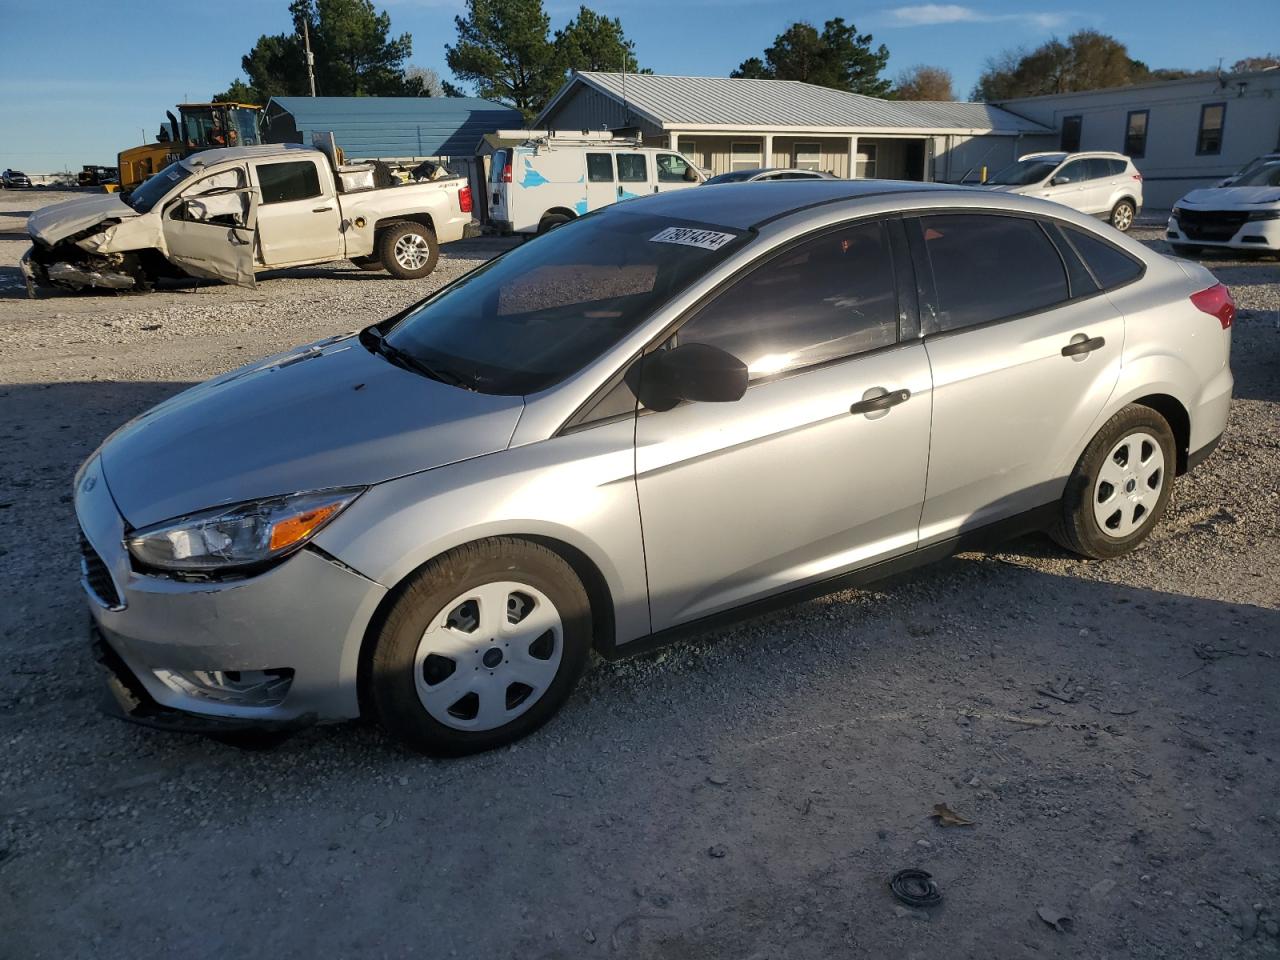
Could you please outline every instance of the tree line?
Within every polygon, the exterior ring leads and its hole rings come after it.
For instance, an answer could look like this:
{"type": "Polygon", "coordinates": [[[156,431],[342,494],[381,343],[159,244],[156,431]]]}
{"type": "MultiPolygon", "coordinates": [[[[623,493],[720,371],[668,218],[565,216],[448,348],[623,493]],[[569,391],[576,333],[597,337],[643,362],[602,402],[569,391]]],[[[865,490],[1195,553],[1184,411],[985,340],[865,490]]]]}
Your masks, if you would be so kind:
{"type": "MultiPolygon", "coordinates": [[[[213,99],[264,104],[272,96],[307,95],[310,91],[303,37],[310,37],[317,94],[324,96],[463,96],[467,92],[508,103],[532,120],[573,71],[653,73],[641,65],[620,21],[583,6],[555,32],[541,0],[466,0],[465,12],[455,17],[456,38],[446,46],[446,62],[458,83],[444,80],[433,70],[412,65],[413,40],[408,33],[392,36],[390,16],[368,0],[291,0],[289,7],[293,32],[261,36],[240,63],[247,80],[238,78],[213,99]]],[[[884,76],[890,51],[839,16],[818,27],[802,21],[791,24],[760,55],[748,56],[730,76],[743,78],[797,80],[863,95],[908,100],[955,100],[951,74],[943,68],[921,64],[902,71],[892,81],[884,76]]],[[[1061,40],[1055,37],[1037,47],[1006,50],[989,58],[970,98],[991,101],[1215,74],[1215,70],[1155,68],[1129,56],[1126,46],[1115,38],[1087,28],[1061,40]]],[[[1270,54],[1236,61],[1230,72],[1280,66],[1280,56],[1270,54]]]]}

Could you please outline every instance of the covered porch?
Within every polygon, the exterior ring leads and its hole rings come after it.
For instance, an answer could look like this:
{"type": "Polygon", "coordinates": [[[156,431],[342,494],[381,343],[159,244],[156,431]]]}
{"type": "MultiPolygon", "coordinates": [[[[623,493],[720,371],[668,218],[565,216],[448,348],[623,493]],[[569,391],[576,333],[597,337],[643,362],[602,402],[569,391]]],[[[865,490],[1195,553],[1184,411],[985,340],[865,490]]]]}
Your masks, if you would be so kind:
{"type": "Polygon", "coordinates": [[[871,178],[922,181],[931,179],[933,137],[872,134],[853,134],[838,136],[797,133],[741,133],[690,130],[667,132],[668,145],[715,175],[737,170],[767,167],[782,167],[822,171],[841,178],[871,178]]]}

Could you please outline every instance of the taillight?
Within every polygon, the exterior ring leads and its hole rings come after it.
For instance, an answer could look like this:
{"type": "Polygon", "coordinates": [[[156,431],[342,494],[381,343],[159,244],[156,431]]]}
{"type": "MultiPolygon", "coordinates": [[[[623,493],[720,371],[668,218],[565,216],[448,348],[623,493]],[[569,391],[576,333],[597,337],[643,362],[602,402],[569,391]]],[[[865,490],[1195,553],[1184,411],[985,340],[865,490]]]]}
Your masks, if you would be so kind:
{"type": "Polygon", "coordinates": [[[1235,304],[1230,292],[1225,285],[1218,283],[1210,287],[1192,294],[1189,299],[1202,312],[1215,316],[1220,322],[1222,329],[1228,329],[1232,327],[1236,312],[1235,304]]]}
{"type": "Polygon", "coordinates": [[[464,213],[470,213],[473,209],[473,204],[472,191],[469,185],[464,185],[459,189],[458,196],[460,211],[464,213]]]}
{"type": "Polygon", "coordinates": [[[512,167],[509,162],[504,165],[502,176],[502,182],[507,183],[512,183],[512,167]]]}
{"type": "Polygon", "coordinates": [[[1140,182],[1143,180],[1143,175],[1139,172],[1134,173],[1132,178],[1140,182]]]}

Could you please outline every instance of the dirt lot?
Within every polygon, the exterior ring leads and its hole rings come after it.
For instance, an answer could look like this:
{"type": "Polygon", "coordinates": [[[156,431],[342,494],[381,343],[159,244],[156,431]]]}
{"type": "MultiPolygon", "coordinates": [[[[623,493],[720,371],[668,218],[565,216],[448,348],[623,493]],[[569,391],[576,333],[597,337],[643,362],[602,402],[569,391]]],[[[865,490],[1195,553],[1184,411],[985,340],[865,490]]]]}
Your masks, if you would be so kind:
{"type": "Polygon", "coordinates": [[[1171,514],[1147,546],[1131,558],[1099,565],[1074,559],[1037,537],[993,555],[968,554],[869,590],[844,592],[623,664],[596,663],[560,718],[519,746],[463,761],[433,762],[405,753],[365,724],[315,729],[265,753],[123,725],[96,713],[101,686],[85,645],[85,607],[77,581],[70,479],[77,464],[118,424],[176,390],[273,350],[379,319],[501,248],[491,240],[449,246],[435,277],[409,284],[342,265],[281,273],[251,291],[208,285],[138,296],[58,296],[27,302],[16,271],[25,213],[55,193],[0,194],[0,784],[0,957],[311,956],[789,958],[874,957],[1261,957],[1280,953],[1280,263],[1206,259],[1242,306],[1235,336],[1236,402],[1225,443],[1198,473],[1178,481],[1171,514]],[[913,913],[891,899],[885,878],[911,865],[933,872],[945,895],[941,906],[913,913]],[[977,825],[944,829],[928,818],[944,802],[977,825]],[[1072,918],[1059,931],[1041,919],[1040,907],[1072,918]]]}

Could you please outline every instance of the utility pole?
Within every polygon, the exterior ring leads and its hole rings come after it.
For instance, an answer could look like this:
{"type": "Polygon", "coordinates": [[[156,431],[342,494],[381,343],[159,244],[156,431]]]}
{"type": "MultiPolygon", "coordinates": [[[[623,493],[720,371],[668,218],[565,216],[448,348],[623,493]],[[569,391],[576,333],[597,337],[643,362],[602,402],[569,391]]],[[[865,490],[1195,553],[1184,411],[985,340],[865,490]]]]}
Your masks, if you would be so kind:
{"type": "Polygon", "coordinates": [[[310,47],[308,22],[305,17],[303,21],[304,39],[304,43],[311,97],[316,97],[316,92],[314,72],[314,57],[310,47]]]}

